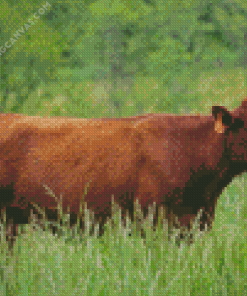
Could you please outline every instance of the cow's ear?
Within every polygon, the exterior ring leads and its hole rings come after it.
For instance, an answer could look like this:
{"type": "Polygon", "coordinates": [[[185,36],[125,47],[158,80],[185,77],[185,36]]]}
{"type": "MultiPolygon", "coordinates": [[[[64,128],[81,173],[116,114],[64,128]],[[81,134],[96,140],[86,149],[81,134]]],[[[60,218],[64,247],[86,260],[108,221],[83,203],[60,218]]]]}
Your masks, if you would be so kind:
{"type": "Polygon", "coordinates": [[[229,128],[232,123],[232,118],[231,114],[227,111],[227,109],[221,106],[213,106],[212,109],[212,113],[215,119],[215,131],[218,133],[223,133],[229,128]]]}

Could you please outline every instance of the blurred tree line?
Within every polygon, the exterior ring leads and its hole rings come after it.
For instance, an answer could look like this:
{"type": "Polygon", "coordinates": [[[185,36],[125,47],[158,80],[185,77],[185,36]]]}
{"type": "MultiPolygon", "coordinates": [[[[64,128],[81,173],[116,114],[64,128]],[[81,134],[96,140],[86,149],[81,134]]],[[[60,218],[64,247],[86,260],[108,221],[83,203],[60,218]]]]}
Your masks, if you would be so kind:
{"type": "Polygon", "coordinates": [[[164,0],[138,0],[134,1],[114,0],[85,0],[81,2],[71,0],[63,3],[54,0],[42,1],[28,0],[21,4],[12,0],[3,0],[0,5],[0,28],[1,104],[1,112],[5,111],[7,103],[11,94],[16,93],[16,104],[11,108],[10,112],[19,112],[30,94],[35,91],[40,84],[77,82],[89,79],[96,81],[112,81],[111,100],[116,109],[121,109],[125,97],[116,94],[120,83],[132,84],[135,79],[146,76],[159,77],[165,85],[170,86],[175,93],[182,91],[183,85],[178,86],[176,78],[184,75],[198,76],[200,72],[219,68],[228,69],[239,67],[246,69],[247,61],[247,2],[240,0],[234,0],[230,2],[225,0],[182,0],[178,1],[164,0]]]}

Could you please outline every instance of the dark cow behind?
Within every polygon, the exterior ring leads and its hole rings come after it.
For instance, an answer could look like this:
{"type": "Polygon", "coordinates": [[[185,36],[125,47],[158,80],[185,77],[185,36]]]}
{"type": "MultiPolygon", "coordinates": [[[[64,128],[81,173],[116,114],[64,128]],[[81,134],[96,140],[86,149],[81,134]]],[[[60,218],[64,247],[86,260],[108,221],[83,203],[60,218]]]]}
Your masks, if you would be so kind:
{"type": "Polygon", "coordinates": [[[80,202],[83,198],[88,208],[94,211],[96,217],[102,224],[111,213],[111,203],[112,195],[124,210],[128,210],[133,217],[133,202],[137,197],[145,213],[150,204],[163,205],[167,211],[169,221],[173,223],[173,216],[177,216],[182,225],[187,225],[200,209],[204,209],[201,221],[201,231],[213,218],[217,198],[233,177],[247,171],[247,100],[245,99],[240,107],[231,112],[220,106],[212,106],[212,116],[191,115],[149,114],[130,118],[106,119],[45,118],[15,114],[0,114],[0,180],[1,188],[0,203],[1,209],[6,208],[7,222],[13,220],[14,225],[27,223],[31,205],[36,204],[52,213],[57,206],[57,202],[53,196],[48,193],[44,186],[49,187],[58,198],[62,195],[64,212],[69,206],[72,216],[78,214],[80,202]],[[84,189],[89,184],[87,195],[83,197],[84,189]]]}

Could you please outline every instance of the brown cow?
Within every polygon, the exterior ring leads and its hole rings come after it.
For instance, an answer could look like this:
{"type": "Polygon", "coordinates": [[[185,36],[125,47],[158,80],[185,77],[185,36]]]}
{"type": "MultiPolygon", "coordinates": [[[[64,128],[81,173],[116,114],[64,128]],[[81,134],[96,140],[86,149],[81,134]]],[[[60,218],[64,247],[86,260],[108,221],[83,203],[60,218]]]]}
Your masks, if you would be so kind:
{"type": "Polygon", "coordinates": [[[155,201],[157,205],[164,205],[168,212],[170,219],[172,213],[178,217],[182,224],[186,225],[191,217],[195,216],[200,208],[205,209],[201,221],[201,230],[205,224],[211,225],[207,216],[213,217],[217,198],[233,177],[247,170],[247,99],[240,107],[231,112],[220,106],[214,106],[210,116],[189,115],[149,114],[130,118],[112,119],[98,119],[46,118],[13,114],[0,114],[1,129],[0,136],[0,180],[1,188],[0,207],[6,208],[7,218],[13,218],[15,224],[28,222],[28,214],[31,204],[35,203],[49,210],[57,208],[57,201],[46,191],[44,184],[49,187],[57,197],[62,196],[64,211],[69,206],[71,213],[77,214],[86,185],[90,183],[85,200],[88,208],[93,210],[97,218],[103,221],[111,212],[111,202],[112,194],[121,207],[133,213],[133,202],[136,197],[144,210],[155,201]]]}

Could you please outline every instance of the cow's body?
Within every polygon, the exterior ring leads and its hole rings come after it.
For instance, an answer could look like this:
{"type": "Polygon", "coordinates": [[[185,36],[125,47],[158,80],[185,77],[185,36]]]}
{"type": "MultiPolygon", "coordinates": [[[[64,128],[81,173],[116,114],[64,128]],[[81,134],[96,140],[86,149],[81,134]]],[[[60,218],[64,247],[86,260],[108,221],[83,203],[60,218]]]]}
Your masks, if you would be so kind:
{"type": "Polygon", "coordinates": [[[217,198],[233,177],[247,170],[247,101],[244,101],[241,107],[230,113],[223,107],[213,107],[213,116],[181,116],[161,114],[149,114],[130,118],[112,119],[97,119],[45,118],[12,114],[0,114],[0,179],[1,189],[0,202],[1,208],[7,207],[7,216],[12,217],[15,223],[27,223],[28,212],[30,204],[34,203],[49,210],[57,208],[57,203],[54,197],[48,193],[44,186],[49,187],[58,198],[62,195],[64,211],[69,207],[71,213],[78,214],[81,199],[87,202],[87,207],[93,210],[97,217],[104,219],[111,214],[111,195],[123,208],[133,212],[133,202],[136,197],[144,210],[155,201],[157,205],[164,205],[169,214],[174,213],[184,225],[188,222],[190,217],[195,216],[200,208],[205,209],[201,229],[207,221],[206,214],[213,216],[217,198]],[[85,187],[89,184],[87,195],[83,197],[85,187]]]}

